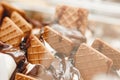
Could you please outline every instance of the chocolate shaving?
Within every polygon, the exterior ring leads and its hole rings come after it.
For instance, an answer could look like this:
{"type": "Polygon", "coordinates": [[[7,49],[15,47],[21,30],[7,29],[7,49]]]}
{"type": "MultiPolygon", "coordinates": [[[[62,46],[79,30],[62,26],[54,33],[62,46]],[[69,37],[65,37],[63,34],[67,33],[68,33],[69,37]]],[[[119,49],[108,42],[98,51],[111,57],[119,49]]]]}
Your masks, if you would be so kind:
{"type": "Polygon", "coordinates": [[[2,50],[10,47],[11,46],[0,41],[0,52],[2,50]]]}
{"type": "Polygon", "coordinates": [[[20,49],[26,53],[25,55],[27,56],[27,50],[30,45],[30,33],[28,33],[21,42],[20,45],[20,49]]]}

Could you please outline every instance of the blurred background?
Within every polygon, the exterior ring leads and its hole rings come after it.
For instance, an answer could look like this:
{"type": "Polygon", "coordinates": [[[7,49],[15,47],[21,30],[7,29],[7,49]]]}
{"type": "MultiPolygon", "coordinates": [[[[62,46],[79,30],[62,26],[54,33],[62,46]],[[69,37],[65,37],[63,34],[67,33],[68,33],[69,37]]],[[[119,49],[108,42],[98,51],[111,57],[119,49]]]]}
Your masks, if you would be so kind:
{"type": "Polygon", "coordinates": [[[120,17],[120,0],[5,0],[9,2],[13,5],[13,6],[18,7],[25,10],[27,14],[28,15],[33,18],[35,18],[39,20],[43,19],[49,21],[53,20],[55,12],[55,9],[56,5],[63,4],[70,5],[72,6],[85,8],[89,10],[88,23],[88,28],[90,29],[91,33],[90,35],[88,32],[89,36],[87,36],[88,40],[88,44],[91,44],[94,39],[97,38],[101,38],[105,41],[110,44],[114,47],[120,49],[120,17]]]}

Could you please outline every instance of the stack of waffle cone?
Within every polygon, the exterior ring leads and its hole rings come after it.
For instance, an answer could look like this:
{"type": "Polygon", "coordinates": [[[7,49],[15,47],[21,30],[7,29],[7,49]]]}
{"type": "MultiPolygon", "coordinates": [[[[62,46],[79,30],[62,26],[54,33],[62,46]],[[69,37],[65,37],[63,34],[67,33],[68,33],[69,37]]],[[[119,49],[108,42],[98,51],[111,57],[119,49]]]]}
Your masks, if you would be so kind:
{"type": "Polygon", "coordinates": [[[112,60],[107,57],[101,53],[91,47],[89,47],[85,44],[82,44],[79,48],[74,58],[75,58],[75,63],[76,69],[77,67],[80,72],[84,80],[92,80],[93,77],[98,74],[104,73],[108,73],[112,65],[112,60]]]}
{"type": "Polygon", "coordinates": [[[74,29],[79,29],[84,35],[85,31],[85,30],[87,26],[87,21],[88,11],[86,10],[85,9],[72,7],[63,5],[59,5],[58,7],[57,5],[56,12],[56,16],[58,20],[59,24],[64,25],[62,26],[68,27],[74,29]]]}
{"type": "Polygon", "coordinates": [[[27,35],[30,31],[31,33],[32,27],[18,12],[12,12],[11,17],[12,21],[24,32],[24,35],[27,35]]]}
{"type": "Polygon", "coordinates": [[[112,59],[113,63],[113,68],[116,69],[120,69],[120,51],[117,50],[113,48],[109,45],[103,41],[99,39],[97,39],[93,42],[92,47],[94,48],[105,55],[111,59],[112,59]]]}
{"type": "Polygon", "coordinates": [[[41,64],[45,66],[47,69],[49,67],[54,58],[54,57],[46,48],[43,44],[35,35],[31,35],[30,38],[30,47],[29,47],[27,52],[28,54],[27,53],[28,60],[30,63],[35,64],[41,64]]]}
{"type": "Polygon", "coordinates": [[[20,73],[16,73],[15,80],[38,80],[34,78],[20,73]]]}
{"type": "Polygon", "coordinates": [[[63,36],[59,33],[51,28],[47,26],[44,28],[44,32],[43,36],[44,38],[51,46],[52,47],[59,53],[61,53],[67,55],[67,56],[70,55],[71,52],[73,48],[73,42],[69,39],[67,37],[63,36]]]}
{"type": "Polygon", "coordinates": [[[14,47],[18,47],[21,41],[22,36],[23,38],[23,33],[16,25],[12,20],[7,17],[5,17],[2,23],[2,26],[0,28],[0,41],[13,45],[14,47]]]}

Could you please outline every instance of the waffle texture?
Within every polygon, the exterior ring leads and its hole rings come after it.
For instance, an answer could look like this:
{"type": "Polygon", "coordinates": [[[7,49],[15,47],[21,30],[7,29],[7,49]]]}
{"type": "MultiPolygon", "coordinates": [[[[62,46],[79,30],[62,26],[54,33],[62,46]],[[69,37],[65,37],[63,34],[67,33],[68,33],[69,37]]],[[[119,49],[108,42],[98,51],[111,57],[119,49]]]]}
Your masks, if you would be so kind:
{"type": "Polygon", "coordinates": [[[2,23],[2,26],[0,28],[0,41],[13,45],[14,47],[18,47],[20,43],[23,36],[23,31],[22,33],[21,28],[20,30],[18,26],[17,28],[17,26],[10,18],[6,17],[5,17],[2,23]]]}
{"type": "Polygon", "coordinates": [[[67,55],[67,56],[70,55],[71,52],[73,48],[73,42],[71,40],[64,36],[59,33],[53,29],[48,26],[47,25],[44,29],[44,33],[43,36],[44,38],[51,46],[52,47],[59,53],[61,53],[67,55]]]}
{"type": "Polygon", "coordinates": [[[87,23],[88,11],[86,9],[78,8],[73,7],[64,5],[58,5],[56,9],[56,17],[59,23],[60,24],[66,27],[73,28],[71,29],[76,29],[80,30],[83,35],[85,32],[86,26],[87,28],[87,23]]]}
{"type": "Polygon", "coordinates": [[[91,47],[89,47],[85,44],[82,44],[79,48],[74,58],[75,58],[75,63],[76,69],[77,67],[80,72],[84,80],[92,80],[93,77],[98,74],[103,73],[108,73],[112,65],[112,60],[107,57],[101,53],[91,47]]]}
{"type": "Polygon", "coordinates": [[[33,64],[41,64],[45,66],[47,69],[49,67],[54,58],[54,57],[46,48],[35,35],[31,35],[30,39],[31,39],[30,43],[30,47],[28,48],[28,52],[27,57],[28,55],[28,61],[33,64]]]}
{"type": "Polygon", "coordinates": [[[120,60],[120,51],[117,50],[111,47],[110,45],[103,41],[99,39],[97,39],[93,42],[92,47],[105,55],[111,59],[112,59],[113,63],[113,68],[116,69],[120,69],[120,62],[119,64],[120,60]]]}
{"type": "Polygon", "coordinates": [[[11,20],[24,32],[24,36],[25,36],[29,33],[30,33],[32,29],[32,25],[29,24],[19,13],[14,11],[15,12],[12,12],[11,16],[11,20]]]}

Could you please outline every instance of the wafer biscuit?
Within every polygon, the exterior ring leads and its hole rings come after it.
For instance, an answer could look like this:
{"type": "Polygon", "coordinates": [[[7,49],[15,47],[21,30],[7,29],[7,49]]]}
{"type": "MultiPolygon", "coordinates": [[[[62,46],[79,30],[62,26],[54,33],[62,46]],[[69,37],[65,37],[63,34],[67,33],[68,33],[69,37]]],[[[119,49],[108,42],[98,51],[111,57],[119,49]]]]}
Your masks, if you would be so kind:
{"type": "Polygon", "coordinates": [[[85,30],[87,26],[87,21],[88,11],[86,9],[78,8],[73,7],[64,5],[58,5],[56,9],[56,17],[58,20],[59,24],[64,25],[62,26],[68,27],[73,29],[77,29],[80,30],[83,35],[85,32],[85,30]]]}
{"type": "Polygon", "coordinates": [[[112,65],[112,60],[107,57],[101,53],[91,47],[89,47],[85,44],[82,44],[79,48],[74,58],[75,59],[75,63],[76,69],[77,67],[80,72],[84,80],[90,80],[96,75],[102,73],[108,73],[112,65]]]}
{"type": "Polygon", "coordinates": [[[34,78],[20,73],[16,73],[15,80],[38,80],[34,78]]]}
{"type": "Polygon", "coordinates": [[[25,15],[25,12],[22,10],[12,6],[8,3],[4,1],[2,1],[1,4],[4,8],[8,15],[10,16],[13,11],[15,11],[19,13],[23,16],[25,15]]]}
{"type": "Polygon", "coordinates": [[[102,53],[108,57],[113,60],[113,67],[116,69],[120,69],[120,51],[117,50],[111,47],[110,45],[103,41],[99,39],[97,39],[93,42],[92,47],[102,53]]]}
{"type": "Polygon", "coordinates": [[[28,56],[27,54],[28,57],[28,61],[33,64],[41,64],[48,68],[50,65],[54,58],[54,57],[46,48],[35,35],[31,35],[30,38],[31,42],[30,40],[30,47],[28,49],[28,56]]]}
{"type": "Polygon", "coordinates": [[[13,13],[12,11],[11,17],[12,21],[24,32],[24,36],[28,34],[30,31],[31,33],[32,27],[33,26],[29,24],[19,13],[14,11],[13,13]]]}
{"type": "Polygon", "coordinates": [[[44,33],[43,36],[44,38],[50,45],[52,47],[59,53],[61,53],[67,55],[67,56],[70,55],[71,52],[73,48],[73,44],[71,40],[64,36],[59,33],[53,29],[48,26],[47,25],[44,29],[44,33]]]}
{"type": "Polygon", "coordinates": [[[2,26],[0,28],[0,41],[13,45],[14,47],[18,47],[21,41],[22,36],[23,38],[23,33],[12,20],[7,17],[5,17],[2,23],[2,26]]]}

